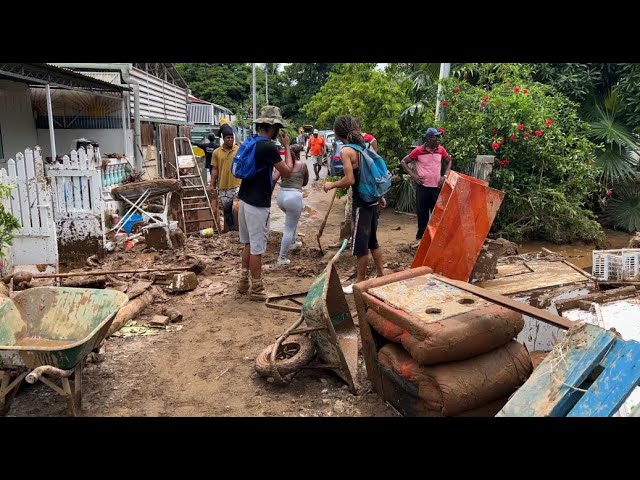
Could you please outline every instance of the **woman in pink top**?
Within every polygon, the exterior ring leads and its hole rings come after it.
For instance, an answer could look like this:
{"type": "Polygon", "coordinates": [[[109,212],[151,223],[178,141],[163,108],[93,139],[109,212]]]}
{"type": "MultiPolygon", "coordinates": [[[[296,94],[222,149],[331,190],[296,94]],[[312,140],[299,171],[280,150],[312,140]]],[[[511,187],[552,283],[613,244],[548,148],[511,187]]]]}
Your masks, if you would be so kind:
{"type": "Polygon", "coordinates": [[[417,147],[402,159],[401,163],[404,169],[413,179],[417,183],[416,198],[418,221],[418,230],[416,236],[416,241],[421,239],[427,226],[432,211],[436,203],[441,188],[451,167],[451,158],[445,148],[440,145],[441,132],[434,128],[429,128],[425,133],[425,143],[417,147]],[[414,161],[416,162],[416,171],[412,170],[408,164],[414,161]]]}

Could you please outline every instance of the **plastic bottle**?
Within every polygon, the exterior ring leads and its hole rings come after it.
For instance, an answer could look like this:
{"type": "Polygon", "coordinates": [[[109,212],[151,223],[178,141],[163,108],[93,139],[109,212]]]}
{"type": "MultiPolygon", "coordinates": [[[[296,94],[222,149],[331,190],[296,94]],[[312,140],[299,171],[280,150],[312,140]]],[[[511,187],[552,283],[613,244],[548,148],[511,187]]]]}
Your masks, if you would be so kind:
{"type": "Polygon", "coordinates": [[[199,235],[205,237],[210,237],[214,235],[214,229],[212,228],[207,228],[199,231],[199,235]]]}

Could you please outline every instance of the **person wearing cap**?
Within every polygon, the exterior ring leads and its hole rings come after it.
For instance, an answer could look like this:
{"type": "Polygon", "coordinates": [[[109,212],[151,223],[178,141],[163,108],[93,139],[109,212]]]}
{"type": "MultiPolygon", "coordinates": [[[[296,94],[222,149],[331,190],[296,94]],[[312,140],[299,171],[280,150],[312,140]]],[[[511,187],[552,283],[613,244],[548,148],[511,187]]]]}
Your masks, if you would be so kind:
{"type": "Polygon", "coordinates": [[[219,148],[220,144],[215,135],[212,133],[208,135],[208,142],[201,142],[194,145],[200,148],[205,152],[205,168],[209,173],[211,169],[212,156],[215,149],[219,148]]]}
{"type": "Polygon", "coordinates": [[[244,294],[249,292],[252,300],[264,300],[269,296],[264,287],[262,279],[262,256],[266,250],[269,227],[271,200],[274,185],[273,172],[274,167],[284,179],[290,177],[293,167],[289,138],[283,128],[287,126],[277,106],[266,105],[261,109],[260,117],[255,120],[257,134],[264,136],[273,141],[262,141],[256,143],[254,160],[257,172],[255,176],[241,181],[238,197],[240,201],[239,214],[239,240],[244,246],[242,254],[242,272],[237,292],[244,294]],[[273,142],[279,135],[285,150],[285,160],[281,158],[278,147],[273,142]]]}
{"type": "MultiPolygon", "coordinates": [[[[219,200],[223,210],[224,216],[224,232],[238,229],[238,214],[237,209],[234,213],[234,202],[238,195],[239,188],[241,181],[232,174],[231,169],[233,159],[239,147],[234,142],[234,133],[232,129],[228,124],[224,124],[219,131],[224,143],[213,152],[210,189],[219,200]]],[[[218,212],[216,209],[216,216],[218,212]]]]}
{"type": "Polygon", "coordinates": [[[313,129],[313,135],[309,138],[306,150],[307,158],[310,150],[314,161],[314,165],[315,181],[319,180],[319,174],[322,168],[323,159],[326,153],[327,147],[326,141],[324,137],[320,136],[318,129],[313,129]]]}
{"type": "Polygon", "coordinates": [[[421,240],[430,218],[431,212],[435,206],[440,190],[451,168],[452,160],[445,148],[440,143],[441,133],[438,129],[431,127],[425,133],[425,140],[424,144],[415,148],[401,160],[401,165],[417,184],[416,193],[416,201],[418,220],[418,228],[416,236],[417,241],[421,240]],[[416,171],[409,167],[409,162],[416,162],[416,171]]]}

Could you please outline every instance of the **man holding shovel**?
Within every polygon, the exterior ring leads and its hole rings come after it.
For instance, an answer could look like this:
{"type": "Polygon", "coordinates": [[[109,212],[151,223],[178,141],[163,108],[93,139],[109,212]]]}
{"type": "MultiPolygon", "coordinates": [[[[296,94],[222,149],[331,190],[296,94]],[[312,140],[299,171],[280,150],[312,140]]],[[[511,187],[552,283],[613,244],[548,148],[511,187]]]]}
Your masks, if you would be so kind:
{"type": "MultiPolygon", "coordinates": [[[[332,189],[352,187],[352,219],[353,229],[352,252],[357,258],[357,272],[356,283],[360,282],[365,280],[368,261],[368,254],[370,250],[376,267],[377,276],[384,276],[382,253],[377,240],[377,228],[379,208],[386,208],[386,202],[383,196],[374,203],[367,203],[359,195],[360,156],[359,152],[346,144],[354,144],[365,147],[365,141],[361,132],[361,127],[358,120],[353,116],[343,115],[336,118],[334,126],[335,136],[344,143],[341,153],[344,171],[344,177],[336,182],[326,182],[322,188],[327,192],[332,189]]],[[[345,293],[352,293],[353,285],[344,288],[345,293]]]]}

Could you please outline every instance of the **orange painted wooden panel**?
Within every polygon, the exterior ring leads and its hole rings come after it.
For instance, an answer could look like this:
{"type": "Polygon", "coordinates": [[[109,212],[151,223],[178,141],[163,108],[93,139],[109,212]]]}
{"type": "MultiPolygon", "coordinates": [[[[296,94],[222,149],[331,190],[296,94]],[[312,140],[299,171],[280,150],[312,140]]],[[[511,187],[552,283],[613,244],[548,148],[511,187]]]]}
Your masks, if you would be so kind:
{"type": "Polygon", "coordinates": [[[428,266],[435,272],[452,279],[467,281],[472,271],[485,239],[489,231],[504,197],[504,192],[489,188],[487,182],[466,175],[451,171],[441,191],[428,225],[415,256],[411,267],[428,266]]]}

